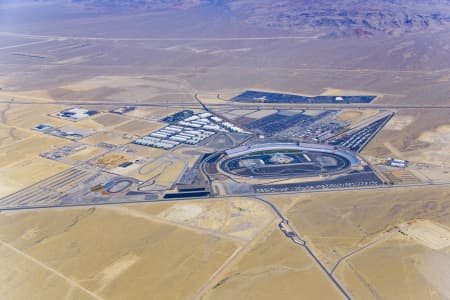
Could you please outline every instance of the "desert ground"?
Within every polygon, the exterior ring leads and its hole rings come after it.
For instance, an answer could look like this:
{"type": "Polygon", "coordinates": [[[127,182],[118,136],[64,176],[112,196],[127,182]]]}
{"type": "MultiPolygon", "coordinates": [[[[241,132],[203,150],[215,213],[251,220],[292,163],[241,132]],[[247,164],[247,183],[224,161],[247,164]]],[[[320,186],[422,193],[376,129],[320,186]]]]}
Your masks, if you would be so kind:
{"type": "Polygon", "coordinates": [[[140,298],[150,294],[157,298],[176,299],[194,295],[206,284],[215,278],[214,274],[238,252],[273,221],[274,217],[267,207],[251,199],[224,199],[206,202],[147,204],[139,204],[122,206],[58,209],[23,212],[0,212],[1,246],[4,268],[2,272],[2,295],[9,299],[31,298],[38,299],[52,298],[83,299],[122,299],[129,295],[129,289],[134,290],[133,297],[140,298]],[[182,249],[172,252],[173,246],[183,243],[182,249]],[[14,289],[19,284],[25,284],[26,288],[14,289]],[[176,289],[171,285],[174,280],[178,283],[176,289]]]}
{"type": "Polygon", "coordinates": [[[354,296],[360,298],[370,298],[377,297],[403,299],[409,299],[414,295],[421,295],[419,298],[448,297],[448,288],[444,281],[431,278],[446,278],[448,275],[444,265],[448,264],[449,220],[450,209],[448,200],[450,196],[447,186],[433,188],[413,188],[384,191],[368,191],[327,193],[308,196],[280,197],[279,202],[286,198],[297,203],[290,205],[287,214],[293,225],[302,232],[307,240],[311,241],[330,269],[335,268],[336,275],[354,291],[354,296]],[[416,238],[414,232],[424,231],[423,235],[416,238]],[[335,266],[343,256],[345,259],[335,266]],[[440,237],[436,243],[434,236],[440,237]],[[408,234],[409,227],[413,232],[408,234]],[[426,272],[423,266],[427,266],[426,272]],[[433,261],[433,265],[428,264],[433,261]]]}
{"type": "Polygon", "coordinates": [[[2,213],[2,222],[1,245],[3,270],[1,294],[7,299],[63,299],[123,299],[124,297],[143,298],[147,295],[157,298],[175,299],[195,294],[215,271],[228,259],[239,246],[235,241],[224,236],[210,235],[205,231],[192,228],[173,222],[168,223],[162,219],[132,208],[124,207],[112,207],[110,208],[89,208],[47,211],[43,213],[37,212],[11,213],[2,213]],[[180,242],[184,245],[176,251],[172,251],[180,242]],[[175,281],[179,284],[175,287],[170,283],[175,281]],[[17,289],[18,284],[23,288],[17,289]]]}
{"type": "MultiPolygon", "coordinates": [[[[450,39],[448,5],[432,1],[416,6],[407,1],[360,1],[354,11],[340,10],[338,1],[327,11],[313,2],[299,9],[295,1],[237,1],[155,1],[140,12],[123,0],[106,7],[105,1],[38,1],[0,2],[0,264],[0,300],[33,299],[338,299],[450,299],[450,254],[450,39]],[[165,199],[164,192],[177,190],[177,184],[202,156],[213,152],[215,144],[183,145],[170,151],[133,144],[136,140],[168,125],[161,119],[185,109],[199,114],[208,110],[232,122],[267,117],[281,110],[313,115],[328,109],[340,109],[337,120],[357,125],[378,113],[393,112],[393,116],[360,153],[364,160],[392,183],[381,186],[307,192],[165,199]],[[378,98],[369,104],[342,105],[235,103],[229,100],[248,89],[304,95],[374,95],[378,98]],[[83,144],[83,150],[55,160],[41,155],[75,143],[83,144]],[[79,120],[62,119],[57,113],[72,108],[96,110],[96,114],[79,120]],[[119,178],[134,189],[111,193],[107,187],[119,178]],[[388,158],[408,160],[407,168],[398,170],[385,165],[388,158]],[[296,236],[288,236],[279,225],[287,220],[296,236]],[[66,132],[38,131],[37,125],[48,125],[66,132]],[[112,110],[131,105],[135,109],[118,114],[112,110]],[[369,27],[355,28],[340,24],[344,15],[352,25],[369,27]],[[395,22],[370,23],[377,17],[395,22]],[[384,14],[393,4],[397,11],[384,14]],[[87,135],[73,137],[73,130],[87,135]],[[362,4],[364,13],[356,13],[362,4]],[[395,7],[400,2],[409,7],[395,7]],[[87,177],[88,184],[78,184],[87,177]]],[[[198,182],[187,186],[194,191],[198,182]]]]}

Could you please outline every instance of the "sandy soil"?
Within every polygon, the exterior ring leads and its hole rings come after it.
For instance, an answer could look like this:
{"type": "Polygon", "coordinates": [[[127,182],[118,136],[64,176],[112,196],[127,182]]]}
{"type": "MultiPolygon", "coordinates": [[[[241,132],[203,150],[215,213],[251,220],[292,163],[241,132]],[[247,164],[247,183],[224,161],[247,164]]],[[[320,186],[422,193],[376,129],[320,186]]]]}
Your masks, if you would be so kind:
{"type": "Polygon", "coordinates": [[[0,124],[0,147],[3,147],[16,142],[21,141],[25,139],[30,137],[32,134],[28,131],[14,127],[10,126],[4,126],[0,124]]]}
{"type": "Polygon", "coordinates": [[[186,166],[184,162],[179,160],[174,160],[171,165],[164,170],[157,178],[155,183],[157,184],[157,185],[170,187],[173,183],[175,183],[185,169],[186,166]]]}
{"type": "Polygon", "coordinates": [[[88,137],[83,139],[82,142],[94,146],[103,143],[115,145],[123,145],[128,143],[132,141],[133,137],[134,136],[129,136],[115,132],[109,131],[101,131],[103,132],[98,132],[88,137]]]}
{"type": "MultiPolygon", "coordinates": [[[[375,295],[386,298],[408,299],[409,295],[421,295],[422,299],[427,298],[428,291],[438,291],[429,282],[424,280],[417,267],[425,261],[423,256],[425,247],[399,232],[395,227],[399,224],[420,218],[428,220],[446,228],[450,223],[448,216],[450,209],[448,205],[449,192],[447,187],[425,187],[390,190],[339,192],[292,196],[280,196],[278,202],[287,201],[297,201],[287,214],[291,224],[302,234],[326,265],[331,269],[339,259],[356,250],[357,252],[339,265],[336,273],[350,291],[360,298],[369,298],[375,295]],[[381,275],[385,273],[389,273],[389,278],[381,275]]],[[[449,255],[444,248],[436,255],[449,255]]],[[[439,295],[444,296],[441,292],[435,292],[439,295]]]]}
{"type": "Polygon", "coordinates": [[[17,191],[30,185],[40,181],[65,170],[69,168],[70,166],[57,162],[38,157],[28,160],[21,161],[14,164],[9,164],[8,166],[0,168],[0,197],[2,197],[17,191]]]}
{"type": "Polygon", "coordinates": [[[112,152],[114,153],[109,153],[99,158],[95,163],[97,165],[107,168],[113,168],[117,167],[121,164],[129,161],[133,158],[129,155],[128,155],[120,153],[116,153],[112,152]]]}
{"type": "Polygon", "coordinates": [[[411,125],[414,121],[414,117],[410,115],[394,115],[389,122],[385,125],[385,129],[388,130],[392,130],[399,131],[404,129],[411,125]]]}
{"type": "Polygon", "coordinates": [[[88,147],[84,149],[69,156],[68,156],[71,160],[82,161],[87,161],[98,155],[102,154],[105,150],[103,149],[92,147],[88,147]]]}
{"type": "MultiPolygon", "coordinates": [[[[414,160],[418,162],[429,162],[433,158],[434,148],[440,160],[444,154],[442,150],[448,145],[446,139],[441,139],[437,137],[442,132],[444,138],[446,135],[449,120],[447,111],[443,110],[426,111],[422,110],[398,111],[394,118],[394,128],[390,127],[389,125],[382,130],[363,151],[363,154],[379,157],[387,157],[400,154],[401,158],[409,160],[414,160]],[[401,131],[396,129],[395,118],[414,120],[412,123],[403,122],[401,131]],[[431,145],[434,141],[437,145],[431,145]],[[393,147],[386,147],[387,144],[393,147]]],[[[440,165],[445,161],[439,161],[440,165]]]]}
{"type": "Polygon", "coordinates": [[[150,107],[152,108],[144,107],[138,107],[138,108],[132,111],[126,113],[127,116],[131,116],[132,117],[145,119],[151,121],[155,121],[155,122],[160,120],[166,116],[177,112],[181,110],[177,108],[163,107],[150,107]]]}
{"type": "Polygon", "coordinates": [[[414,220],[407,223],[397,225],[397,226],[401,232],[409,237],[416,242],[432,249],[438,250],[450,247],[450,230],[439,224],[437,224],[428,220],[414,220]]]}
{"type": "Polygon", "coordinates": [[[435,164],[446,166],[450,166],[450,125],[443,125],[431,131],[424,132],[419,136],[418,141],[424,142],[430,145],[425,151],[422,151],[414,155],[418,160],[422,159],[424,161],[435,164]]]}
{"type": "Polygon", "coordinates": [[[300,299],[340,299],[341,295],[330,283],[306,252],[287,239],[276,229],[254,243],[246,253],[223,275],[218,278],[217,283],[205,294],[204,299],[300,299]]]}
{"type": "MultiPolygon", "coordinates": [[[[343,281],[351,286],[359,286],[353,284],[352,279],[355,273],[362,285],[354,291],[355,297],[363,299],[373,298],[396,299],[445,299],[446,295],[445,292],[446,286],[439,282],[432,282],[424,278],[422,272],[419,268],[425,261],[425,255],[437,256],[430,253],[421,246],[400,237],[380,243],[365,251],[348,259],[348,266],[337,273],[340,278],[344,278],[343,281]]],[[[435,268],[433,271],[428,271],[429,276],[442,276],[446,273],[435,268]]],[[[440,263],[444,263],[448,261],[448,257],[440,257],[440,263]]]]}
{"type": "MultiPolygon", "coordinates": [[[[0,123],[9,128],[0,130],[0,139],[6,137],[0,147],[0,187],[8,192],[58,171],[61,165],[37,157],[39,153],[64,144],[65,140],[27,131],[41,122],[62,127],[72,122],[47,116],[69,107],[62,105],[48,105],[41,102],[56,100],[159,103],[166,104],[179,102],[197,104],[192,95],[197,92],[215,103],[229,103],[216,98],[228,99],[247,89],[273,90],[307,95],[351,93],[380,95],[375,104],[449,105],[449,48],[450,34],[446,31],[364,38],[236,40],[199,40],[198,37],[211,37],[211,28],[221,36],[242,36],[289,35],[267,27],[241,28],[219,18],[206,7],[194,23],[186,11],[166,17],[162,11],[149,24],[149,15],[99,16],[85,20],[76,7],[69,7],[63,15],[78,16],[55,25],[51,13],[62,19],[60,12],[49,6],[39,10],[39,16],[28,18],[30,8],[18,16],[17,32],[62,36],[51,41],[38,37],[26,40],[2,35],[0,43],[6,46],[24,42],[41,42],[16,50],[44,55],[43,59],[13,55],[10,49],[0,49],[0,97],[4,100],[36,101],[37,105],[0,105],[0,123]],[[140,40],[144,36],[181,36],[188,39],[181,41],[140,40]],[[76,40],[77,35],[111,38],[105,39],[76,40]],[[118,40],[118,36],[139,38],[135,40],[118,40]],[[197,21],[207,21],[204,32],[197,21]],[[241,53],[229,49],[247,49],[241,53]]],[[[190,298],[203,288],[211,286],[203,299],[337,299],[339,295],[304,251],[285,238],[273,224],[265,235],[255,229],[266,221],[266,212],[245,202],[236,204],[201,201],[191,203],[181,202],[169,204],[125,206],[133,210],[98,208],[59,209],[17,212],[0,212],[0,299],[179,299],[190,298]],[[235,242],[227,237],[256,239],[240,252],[235,242]],[[237,252],[238,262],[226,263],[237,252]],[[221,232],[208,232],[212,227],[221,232]]],[[[338,259],[380,237],[381,241],[343,262],[335,273],[357,299],[385,298],[390,299],[414,298],[425,299],[449,298],[449,248],[433,250],[401,234],[389,235],[386,231],[399,224],[420,218],[449,227],[448,187],[432,188],[325,193],[293,196],[278,195],[269,197],[286,211],[291,222],[306,239],[327,266],[332,267],[338,259]]],[[[449,161],[449,110],[401,110],[362,153],[375,158],[383,158],[394,155],[407,160],[443,165],[449,161]]],[[[141,119],[118,124],[113,132],[107,127],[116,121],[91,119],[79,122],[82,126],[104,131],[81,141],[93,145],[102,142],[120,145],[130,142],[132,137],[146,134],[164,125],[156,121],[180,108],[138,108],[127,115],[141,119]]],[[[143,176],[152,176],[170,168],[170,159],[148,165],[143,176]]],[[[450,171],[442,167],[437,171],[431,168],[421,171],[426,176],[447,180],[450,171]]],[[[158,159],[162,151],[133,145],[140,151],[139,156],[158,159]]],[[[344,117],[358,122],[358,116],[348,114],[344,117]]]]}
{"type": "Polygon", "coordinates": [[[185,102],[187,97],[188,102],[193,100],[188,95],[192,94],[193,90],[187,82],[178,78],[171,76],[151,76],[147,75],[139,76],[111,76],[108,75],[104,76],[97,76],[58,87],[50,90],[49,94],[53,99],[78,100],[100,100],[125,101],[128,99],[132,99],[137,102],[148,100],[154,97],[164,95],[168,93],[180,95],[181,101],[177,99],[172,100],[168,99],[165,101],[185,102]]]}
{"type": "Polygon", "coordinates": [[[344,111],[338,115],[337,118],[339,120],[347,121],[357,119],[361,117],[363,113],[360,111],[344,111]]]}
{"type": "Polygon", "coordinates": [[[224,198],[216,201],[204,201],[192,202],[188,204],[179,203],[174,205],[163,211],[159,214],[161,217],[172,221],[184,223],[207,229],[210,229],[248,240],[252,239],[261,229],[274,219],[273,213],[264,205],[251,199],[241,198],[224,198]]]}
{"type": "Polygon", "coordinates": [[[115,114],[101,114],[100,116],[93,118],[94,121],[102,125],[102,126],[109,127],[116,126],[129,120],[128,118],[115,114]]]}
{"type": "Polygon", "coordinates": [[[129,122],[119,126],[114,129],[118,131],[128,134],[133,135],[139,135],[139,136],[148,134],[160,128],[164,127],[164,124],[149,122],[141,120],[133,120],[129,122]]]}
{"type": "Polygon", "coordinates": [[[185,228],[152,221],[152,216],[146,214],[141,218],[120,209],[78,208],[76,209],[55,209],[36,212],[0,212],[0,246],[2,269],[0,276],[3,283],[0,288],[3,299],[64,299],[65,295],[69,299],[123,299],[127,297],[142,299],[150,295],[158,299],[178,299],[193,296],[210,277],[236,249],[236,243],[185,228]]]}
{"type": "Polygon", "coordinates": [[[12,126],[24,129],[30,129],[42,123],[49,124],[55,126],[61,126],[72,122],[56,118],[49,118],[48,115],[55,112],[58,112],[64,109],[69,108],[61,105],[51,105],[47,104],[35,105],[12,105],[8,107],[6,104],[0,104],[3,108],[2,119],[2,123],[12,126]]]}

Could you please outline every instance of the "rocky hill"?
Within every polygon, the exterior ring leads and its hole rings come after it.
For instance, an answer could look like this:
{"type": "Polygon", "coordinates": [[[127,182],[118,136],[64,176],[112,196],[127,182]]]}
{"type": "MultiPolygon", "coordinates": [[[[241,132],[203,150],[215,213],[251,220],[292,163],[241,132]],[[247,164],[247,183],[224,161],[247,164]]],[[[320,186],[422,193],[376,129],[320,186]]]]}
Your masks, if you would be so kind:
{"type": "Polygon", "coordinates": [[[100,10],[111,10],[123,12],[138,11],[159,11],[179,9],[188,10],[214,8],[214,13],[220,12],[219,8],[235,16],[239,21],[255,27],[268,28],[293,33],[312,34],[324,37],[335,37],[346,36],[369,37],[375,34],[382,33],[390,35],[441,30],[450,28],[450,0],[310,0],[169,0],[67,0],[70,4],[100,10]]]}
{"type": "Polygon", "coordinates": [[[450,28],[450,1],[390,0],[370,0],[366,1],[356,0],[341,0],[333,1],[325,0],[315,1],[309,0],[261,1],[254,2],[237,0],[229,3],[230,8],[246,14],[248,23],[299,32],[306,31],[318,32],[327,36],[346,36],[350,35],[363,36],[369,36],[379,32],[394,35],[410,32],[417,32],[450,28]]]}

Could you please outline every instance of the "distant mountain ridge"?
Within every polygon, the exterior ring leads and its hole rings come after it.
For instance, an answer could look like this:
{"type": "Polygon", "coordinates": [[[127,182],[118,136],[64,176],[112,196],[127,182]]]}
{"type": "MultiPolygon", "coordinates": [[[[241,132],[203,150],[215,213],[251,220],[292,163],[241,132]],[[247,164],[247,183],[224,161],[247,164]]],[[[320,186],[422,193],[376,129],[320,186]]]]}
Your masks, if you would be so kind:
{"type": "Polygon", "coordinates": [[[100,9],[140,10],[192,9],[203,6],[220,6],[241,17],[244,22],[253,26],[271,28],[296,33],[301,32],[330,37],[339,36],[349,36],[368,37],[377,33],[382,33],[394,35],[450,28],[450,0],[338,0],[334,1],[328,0],[281,0],[277,1],[269,0],[67,0],[73,4],[100,9]]]}
{"type": "Polygon", "coordinates": [[[428,0],[421,1],[413,0],[370,0],[366,1],[356,0],[339,0],[335,1],[323,0],[315,1],[307,0],[263,1],[258,1],[258,7],[252,7],[242,1],[232,1],[231,6],[238,10],[247,10],[248,22],[291,31],[315,31],[330,36],[344,36],[348,35],[369,36],[378,32],[395,35],[401,33],[450,28],[450,1],[428,0]],[[256,13],[251,13],[252,9],[256,13]]]}

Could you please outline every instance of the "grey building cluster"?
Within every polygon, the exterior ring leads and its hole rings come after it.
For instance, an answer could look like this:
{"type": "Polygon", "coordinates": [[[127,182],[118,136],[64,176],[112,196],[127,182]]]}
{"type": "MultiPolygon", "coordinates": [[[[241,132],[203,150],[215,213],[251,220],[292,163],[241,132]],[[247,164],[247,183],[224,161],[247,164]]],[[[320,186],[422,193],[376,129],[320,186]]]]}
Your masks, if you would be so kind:
{"type": "Polygon", "coordinates": [[[245,133],[245,131],[238,127],[208,112],[203,112],[205,113],[196,114],[186,118],[174,124],[171,124],[165,127],[151,133],[134,141],[135,144],[168,150],[171,149],[180,144],[184,144],[195,145],[218,132],[234,132],[245,133]]]}
{"type": "Polygon", "coordinates": [[[392,167],[401,168],[406,168],[408,163],[406,160],[404,160],[393,158],[388,158],[388,165],[392,167]]]}

